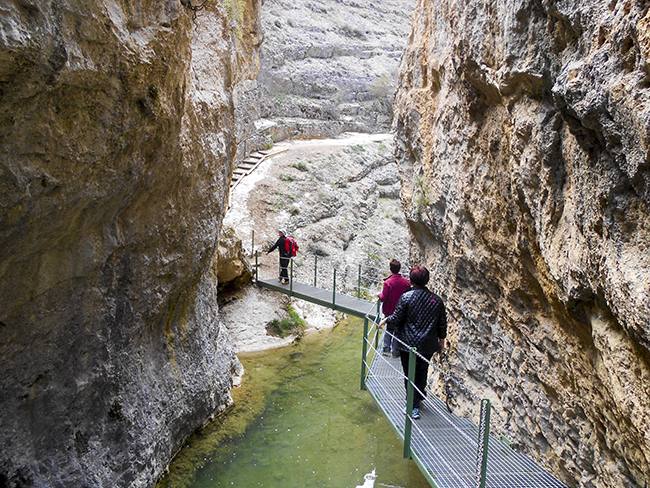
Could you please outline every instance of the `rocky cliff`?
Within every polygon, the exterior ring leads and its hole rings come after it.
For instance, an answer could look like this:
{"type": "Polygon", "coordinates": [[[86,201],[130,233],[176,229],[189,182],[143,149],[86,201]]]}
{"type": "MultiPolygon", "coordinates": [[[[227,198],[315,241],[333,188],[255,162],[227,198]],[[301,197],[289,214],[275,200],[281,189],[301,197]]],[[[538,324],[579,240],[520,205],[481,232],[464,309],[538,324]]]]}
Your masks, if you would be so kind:
{"type": "Polygon", "coordinates": [[[237,0],[200,5],[189,0],[83,1],[8,0],[0,5],[0,400],[0,486],[151,486],[181,443],[207,417],[230,402],[231,370],[236,360],[229,341],[217,319],[216,284],[210,271],[221,223],[235,148],[233,92],[241,81],[256,74],[260,36],[257,0],[237,0]]]}
{"type": "Polygon", "coordinates": [[[242,138],[240,152],[290,138],[332,137],[347,131],[376,133],[389,131],[392,120],[392,103],[397,84],[397,72],[400,58],[408,37],[415,0],[336,0],[316,2],[308,0],[266,0],[261,8],[261,21],[265,39],[260,49],[260,72],[257,82],[246,91],[252,106],[246,115],[250,123],[242,138]]]}
{"type": "Polygon", "coordinates": [[[484,1],[419,1],[410,38],[400,69],[400,86],[396,99],[396,152],[403,181],[402,197],[414,245],[413,258],[421,258],[433,271],[432,284],[448,302],[454,369],[482,394],[495,400],[495,426],[571,486],[644,487],[650,478],[650,67],[650,15],[647,2],[628,0],[608,2],[484,1]]]}

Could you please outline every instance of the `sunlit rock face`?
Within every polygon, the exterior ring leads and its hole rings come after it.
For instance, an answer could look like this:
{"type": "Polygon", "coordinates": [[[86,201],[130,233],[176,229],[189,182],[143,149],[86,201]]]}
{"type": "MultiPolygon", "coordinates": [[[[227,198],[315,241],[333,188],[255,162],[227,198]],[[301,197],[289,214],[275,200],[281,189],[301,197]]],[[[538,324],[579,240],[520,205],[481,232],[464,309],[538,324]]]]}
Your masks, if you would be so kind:
{"type": "Polygon", "coordinates": [[[0,486],[151,486],[183,440],[210,415],[230,402],[231,371],[235,360],[229,340],[217,320],[216,283],[210,271],[222,218],[234,151],[235,122],[232,91],[242,79],[257,72],[256,50],[260,41],[257,0],[249,0],[239,14],[217,3],[196,12],[185,2],[174,0],[113,2],[10,0],[0,5],[0,440],[0,486]]]}
{"type": "Polygon", "coordinates": [[[572,487],[645,487],[650,476],[650,76],[650,15],[647,2],[423,1],[417,6],[411,37],[400,68],[400,87],[396,99],[396,153],[403,177],[402,196],[413,240],[414,256],[432,269],[431,285],[446,299],[449,308],[452,354],[455,369],[480,395],[494,399],[493,428],[509,437],[572,487]]]}
{"type": "Polygon", "coordinates": [[[260,52],[260,70],[257,89],[258,119],[247,133],[248,147],[291,138],[333,137],[346,131],[384,133],[389,131],[392,119],[392,103],[397,83],[399,60],[406,43],[416,0],[324,0],[317,2],[310,0],[265,0],[260,13],[264,39],[260,52]]]}

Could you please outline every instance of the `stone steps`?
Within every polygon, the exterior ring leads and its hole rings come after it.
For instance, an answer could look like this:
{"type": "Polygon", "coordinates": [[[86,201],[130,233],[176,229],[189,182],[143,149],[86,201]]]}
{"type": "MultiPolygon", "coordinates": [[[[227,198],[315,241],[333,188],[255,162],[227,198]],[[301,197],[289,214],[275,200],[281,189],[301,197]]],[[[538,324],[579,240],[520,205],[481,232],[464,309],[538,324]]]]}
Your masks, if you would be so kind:
{"type": "Polygon", "coordinates": [[[288,150],[286,149],[278,151],[268,150],[260,150],[250,154],[247,158],[240,162],[236,169],[233,172],[231,180],[231,191],[243,178],[243,177],[249,174],[263,161],[267,158],[286,151],[288,150]]]}

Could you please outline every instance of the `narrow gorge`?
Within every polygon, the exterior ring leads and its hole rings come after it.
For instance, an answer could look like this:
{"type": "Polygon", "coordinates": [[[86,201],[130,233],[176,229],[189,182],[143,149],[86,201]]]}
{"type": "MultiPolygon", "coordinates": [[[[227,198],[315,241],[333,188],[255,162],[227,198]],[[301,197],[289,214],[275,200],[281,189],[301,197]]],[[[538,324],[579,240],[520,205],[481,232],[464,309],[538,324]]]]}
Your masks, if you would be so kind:
{"type": "MultiPolygon", "coordinates": [[[[340,211],[335,235],[324,222],[301,235],[305,256],[365,248],[362,239],[388,240],[387,228],[372,236],[364,227],[368,209],[388,212],[382,199],[400,202],[403,214],[389,216],[403,231],[411,263],[423,263],[432,271],[431,285],[448,305],[452,372],[494,402],[493,432],[506,437],[572,488],[650,487],[650,7],[645,1],[449,0],[388,1],[364,0],[207,0],[5,0],[0,6],[0,435],[0,487],[153,487],[190,434],[230,406],[233,381],[241,372],[232,325],[221,317],[218,246],[242,246],[224,226],[233,169],[250,152],[294,139],[336,137],[345,132],[392,133],[392,143],[378,137],[350,163],[333,152],[322,154],[319,184],[341,190],[327,213],[340,211]],[[336,164],[365,179],[363,192],[345,186],[326,166],[336,164]]],[[[267,220],[306,229],[306,213],[278,213],[267,220]]],[[[310,180],[304,176],[286,187],[304,194],[310,180]]],[[[459,413],[470,409],[462,395],[454,404],[459,413]]]]}

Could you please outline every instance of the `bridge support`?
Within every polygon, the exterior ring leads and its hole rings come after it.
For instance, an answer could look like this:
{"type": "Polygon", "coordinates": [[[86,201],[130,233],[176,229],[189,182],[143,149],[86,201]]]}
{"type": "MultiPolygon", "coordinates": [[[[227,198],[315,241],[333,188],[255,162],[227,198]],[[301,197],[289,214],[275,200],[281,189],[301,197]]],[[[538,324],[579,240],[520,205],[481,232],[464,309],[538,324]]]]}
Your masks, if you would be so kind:
{"type": "Polygon", "coordinates": [[[366,366],[368,346],[368,341],[369,321],[367,315],[364,319],[364,330],[362,350],[361,376],[361,381],[360,390],[367,390],[365,382],[366,376],[366,366]]]}
{"type": "Polygon", "coordinates": [[[359,264],[358,278],[357,297],[359,299],[361,295],[360,293],[361,285],[361,272],[362,266],[363,265],[359,264]]]}
{"type": "Polygon", "coordinates": [[[476,486],[479,488],[485,488],[488,452],[489,430],[491,403],[489,399],[484,399],[481,401],[480,414],[479,433],[477,454],[476,477],[476,486]]]}
{"type": "Polygon", "coordinates": [[[409,459],[412,457],[410,448],[412,424],[412,419],[411,415],[413,410],[414,396],[415,365],[416,361],[416,348],[410,348],[409,353],[408,381],[407,386],[407,391],[406,414],[404,430],[404,453],[403,457],[409,459]]]}
{"type": "Polygon", "coordinates": [[[293,258],[290,258],[290,285],[289,283],[290,289],[290,296],[293,296],[293,284],[294,280],[293,263],[293,258]]]}

